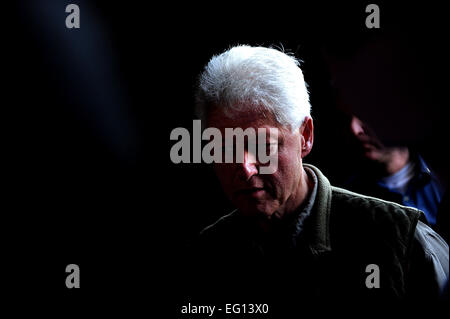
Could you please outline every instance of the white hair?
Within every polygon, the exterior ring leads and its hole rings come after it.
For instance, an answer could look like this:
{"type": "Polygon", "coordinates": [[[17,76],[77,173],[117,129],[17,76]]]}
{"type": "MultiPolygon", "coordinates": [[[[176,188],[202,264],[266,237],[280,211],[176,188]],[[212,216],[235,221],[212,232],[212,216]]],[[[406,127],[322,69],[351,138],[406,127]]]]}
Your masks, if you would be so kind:
{"type": "Polygon", "coordinates": [[[220,107],[229,110],[240,110],[246,107],[258,108],[263,112],[268,111],[272,113],[278,123],[293,130],[299,128],[306,117],[310,116],[311,107],[307,88],[299,62],[296,58],[285,53],[272,48],[247,46],[236,46],[211,59],[200,76],[196,99],[196,114],[204,121],[207,117],[209,110],[213,107],[220,107]]]}

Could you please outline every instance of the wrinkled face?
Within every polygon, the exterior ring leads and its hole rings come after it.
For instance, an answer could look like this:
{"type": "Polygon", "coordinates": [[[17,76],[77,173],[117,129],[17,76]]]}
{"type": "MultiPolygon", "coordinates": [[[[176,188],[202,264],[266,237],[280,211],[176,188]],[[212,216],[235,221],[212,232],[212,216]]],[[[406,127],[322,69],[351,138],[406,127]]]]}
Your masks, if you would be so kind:
{"type": "MultiPolygon", "coordinates": [[[[302,157],[309,153],[310,148],[305,152],[301,152],[306,140],[301,133],[302,128],[292,132],[276,123],[273,118],[268,118],[256,111],[240,111],[237,116],[229,118],[219,109],[214,109],[209,116],[207,126],[218,128],[225,137],[225,128],[253,128],[256,132],[260,127],[266,130],[266,141],[258,141],[258,147],[266,147],[268,154],[270,149],[275,149],[274,144],[278,143],[278,161],[276,171],[271,174],[260,174],[260,168],[266,164],[261,164],[256,156],[250,152],[246,144],[241,163],[214,163],[215,171],[227,196],[240,211],[249,216],[257,216],[269,219],[275,214],[282,214],[291,199],[299,189],[302,167],[302,157]],[[269,128],[278,128],[278,135],[269,135],[269,128]]],[[[312,131],[312,120],[310,123],[312,131]]]]}

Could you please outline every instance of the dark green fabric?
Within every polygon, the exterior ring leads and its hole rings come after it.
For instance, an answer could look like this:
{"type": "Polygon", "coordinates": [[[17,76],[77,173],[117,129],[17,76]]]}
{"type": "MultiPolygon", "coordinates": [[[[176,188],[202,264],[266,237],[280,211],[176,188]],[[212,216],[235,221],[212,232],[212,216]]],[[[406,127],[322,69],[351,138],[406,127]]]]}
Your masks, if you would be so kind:
{"type": "MultiPolygon", "coordinates": [[[[315,166],[303,164],[314,171],[318,179],[317,195],[311,214],[306,221],[296,247],[288,247],[283,240],[278,237],[265,238],[256,231],[252,221],[242,216],[236,211],[222,218],[214,224],[203,230],[199,239],[198,252],[200,263],[198,270],[209,290],[232,291],[237,294],[249,291],[258,294],[275,293],[279,297],[289,290],[294,289],[296,295],[311,298],[321,297],[340,298],[366,298],[387,297],[402,298],[408,296],[409,277],[408,273],[411,250],[416,225],[421,215],[417,209],[405,207],[398,204],[362,195],[331,186],[327,178],[315,166]],[[376,264],[380,270],[380,288],[367,288],[365,281],[368,275],[365,268],[371,264],[376,264]]],[[[292,297],[291,292],[285,294],[292,297]]]]}
{"type": "Polygon", "coordinates": [[[365,290],[363,286],[361,292],[401,297],[406,296],[410,251],[414,237],[415,227],[422,213],[416,209],[379,199],[358,194],[339,188],[331,186],[326,177],[315,166],[304,164],[316,173],[319,181],[319,185],[312,225],[314,229],[312,233],[310,245],[312,250],[318,254],[330,252],[341,274],[353,275],[348,271],[361,271],[364,265],[377,264],[380,268],[381,290],[365,290]]]}
{"type": "MultiPolygon", "coordinates": [[[[395,238],[401,243],[410,242],[413,236],[415,227],[421,213],[419,210],[399,205],[394,203],[371,197],[359,194],[337,187],[331,186],[328,180],[319,169],[309,164],[303,164],[307,167],[314,171],[318,179],[318,189],[314,211],[314,221],[313,225],[315,234],[311,243],[311,247],[318,253],[331,250],[330,235],[330,216],[332,213],[343,214],[348,214],[345,210],[355,211],[359,214],[367,215],[369,223],[374,222],[379,225],[384,219],[383,227],[392,226],[383,230],[383,232],[391,231],[395,232],[395,238]]],[[[407,252],[402,250],[403,255],[407,252]]]]}

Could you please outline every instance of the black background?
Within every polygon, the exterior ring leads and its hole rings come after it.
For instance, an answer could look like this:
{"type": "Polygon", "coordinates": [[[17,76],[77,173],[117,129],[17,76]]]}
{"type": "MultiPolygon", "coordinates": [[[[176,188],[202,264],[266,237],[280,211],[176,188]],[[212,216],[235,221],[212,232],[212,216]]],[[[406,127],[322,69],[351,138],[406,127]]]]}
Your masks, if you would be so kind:
{"type": "Polygon", "coordinates": [[[167,318],[177,313],[180,304],[189,298],[178,292],[176,276],[190,260],[182,252],[199,230],[232,208],[224,197],[210,167],[198,164],[172,164],[169,157],[171,129],[178,127],[192,128],[194,92],[197,77],[211,56],[237,44],[281,46],[304,61],[302,67],[310,92],[316,136],[313,151],[306,161],[319,166],[334,184],[342,184],[352,164],[352,145],[342,129],[348,119],[335,106],[342,105],[352,108],[363,118],[374,121],[380,135],[393,142],[404,142],[421,150],[427,160],[446,182],[448,174],[444,152],[448,144],[445,114],[447,83],[444,79],[448,53],[446,45],[444,9],[430,1],[419,5],[408,2],[387,3],[379,1],[381,29],[366,29],[366,2],[326,3],[253,3],[210,2],[206,4],[91,1],[73,1],[81,8],[81,28],[68,30],[65,26],[67,1],[22,1],[13,5],[6,37],[3,110],[7,112],[4,117],[5,201],[4,215],[5,279],[12,282],[10,296],[63,304],[75,308],[88,305],[107,310],[126,305],[128,309],[142,307],[150,313],[165,310],[167,318]],[[71,263],[79,264],[81,272],[81,289],[65,288],[65,266],[71,263]]]}

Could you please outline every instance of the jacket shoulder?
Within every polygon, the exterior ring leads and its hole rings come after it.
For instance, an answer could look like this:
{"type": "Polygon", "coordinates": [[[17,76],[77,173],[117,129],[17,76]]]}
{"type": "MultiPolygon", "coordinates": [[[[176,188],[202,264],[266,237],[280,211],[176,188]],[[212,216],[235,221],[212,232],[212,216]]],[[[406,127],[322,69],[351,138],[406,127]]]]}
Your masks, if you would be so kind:
{"type": "Polygon", "coordinates": [[[364,220],[369,221],[376,226],[383,228],[395,228],[396,233],[402,236],[406,242],[412,237],[418,220],[422,218],[423,212],[415,208],[404,206],[400,204],[369,196],[360,194],[341,188],[332,186],[332,199],[333,211],[340,216],[346,213],[353,217],[357,216],[356,220],[364,220]]]}
{"type": "Polygon", "coordinates": [[[217,221],[201,230],[199,234],[199,239],[202,240],[208,239],[209,240],[213,239],[214,237],[218,237],[229,236],[237,226],[237,221],[238,217],[237,214],[237,210],[235,210],[219,218],[217,221]]]}
{"type": "Polygon", "coordinates": [[[369,196],[357,193],[341,188],[332,186],[332,197],[334,201],[342,202],[346,203],[351,206],[364,208],[368,208],[367,212],[368,211],[388,212],[393,214],[397,214],[409,216],[413,218],[421,217],[419,216],[424,213],[413,207],[409,207],[393,202],[374,197],[369,196]]]}

